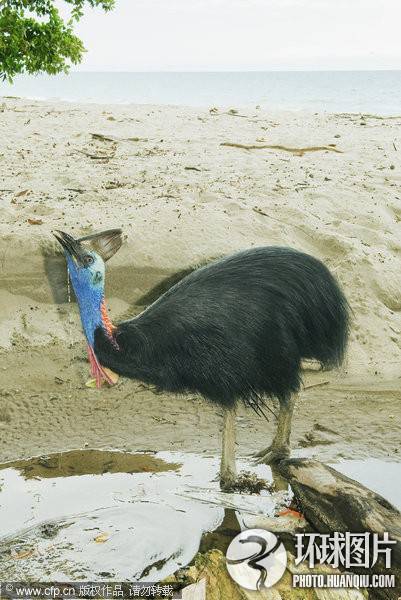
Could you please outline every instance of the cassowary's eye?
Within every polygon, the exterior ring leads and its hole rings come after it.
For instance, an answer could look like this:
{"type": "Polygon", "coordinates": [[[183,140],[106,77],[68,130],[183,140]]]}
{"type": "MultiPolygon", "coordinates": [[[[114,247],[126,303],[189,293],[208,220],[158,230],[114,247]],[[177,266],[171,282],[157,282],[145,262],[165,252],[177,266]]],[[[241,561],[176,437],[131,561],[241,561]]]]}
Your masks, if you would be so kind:
{"type": "Polygon", "coordinates": [[[84,264],[88,266],[94,263],[94,258],[90,255],[86,255],[83,260],[84,260],[84,264]]]}

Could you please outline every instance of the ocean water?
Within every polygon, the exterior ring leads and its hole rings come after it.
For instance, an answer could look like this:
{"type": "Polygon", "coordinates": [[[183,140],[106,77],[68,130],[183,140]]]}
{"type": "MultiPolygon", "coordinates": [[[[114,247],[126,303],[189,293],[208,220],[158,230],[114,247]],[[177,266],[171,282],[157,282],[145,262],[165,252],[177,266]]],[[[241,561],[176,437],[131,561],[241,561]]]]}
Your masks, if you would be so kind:
{"type": "Polygon", "coordinates": [[[305,110],[335,112],[364,112],[386,114],[401,114],[401,71],[328,71],[222,72],[73,72],[68,75],[50,76],[18,76],[13,85],[0,83],[0,95],[10,95],[41,99],[56,99],[77,102],[156,104],[208,107],[212,106],[231,107],[259,105],[268,109],[305,110]]]}

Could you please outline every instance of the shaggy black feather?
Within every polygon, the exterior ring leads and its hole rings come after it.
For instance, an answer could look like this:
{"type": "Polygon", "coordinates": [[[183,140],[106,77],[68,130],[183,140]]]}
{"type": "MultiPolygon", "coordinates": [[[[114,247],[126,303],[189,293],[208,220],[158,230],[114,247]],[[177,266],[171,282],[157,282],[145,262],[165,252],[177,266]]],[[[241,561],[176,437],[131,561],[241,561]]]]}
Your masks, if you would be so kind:
{"type": "Polygon", "coordinates": [[[240,399],[260,413],[266,397],[275,397],[282,403],[300,388],[301,359],[315,359],[326,367],[338,366],[342,361],[347,343],[349,324],[349,309],[348,304],[334,277],[320,261],[307,254],[283,247],[264,247],[247,250],[218,260],[187,275],[138,316],[117,326],[114,337],[119,349],[112,344],[101,327],[95,331],[95,352],[101,364],[124,376],[141,380],[172,392],[198,392],[211,401],[227,406],[240,399]]]}

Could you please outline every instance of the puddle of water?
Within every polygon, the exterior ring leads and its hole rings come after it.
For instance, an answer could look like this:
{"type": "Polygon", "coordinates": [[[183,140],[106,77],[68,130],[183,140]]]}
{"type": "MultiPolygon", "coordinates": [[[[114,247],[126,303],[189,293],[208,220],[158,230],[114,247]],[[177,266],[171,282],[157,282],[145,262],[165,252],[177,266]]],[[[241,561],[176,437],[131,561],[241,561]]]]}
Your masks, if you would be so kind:
{"type": "MultiPolygon", "coordinates": [[[[197,551],[218,548],[224,552],[232,539],[243,526],[245,515],[273,516],[279,503],[285,502],[286,490],[272,494],[266,491],[259,495],[222,494],[216,479],[219,463],[218,457],[170,452],[135,454],[87,449],[77,450],[0,465],[0,571],[4,579],[25,581],[134,580],[159,581],[190,562],[197,551]]],[[[401,508],[401,464],[373,459],[342,462],[334,465],[336,469],[368,486],[401,508]]],[[[270,481],[270,468],[259,466],[250,470],[270,481]]],[[[249,465],[239,460],[239,468],[249,469],[249,465]]]]}
{"type": "MultiPolygon", "coordinates": [[[[205,551],[211,548],[219,548],[224,552],[232,539],[244,525],[243,515],[273,515],[279,503],[284,502],[285,490],[272,495],[266,491],[259,495],[222,494],[216,479],[219,463],[216,457],[164,452],[156,454],[89,450],[77,450],[0,465],[0,571],[4,579],[25,581],[134,580],[159,581],[190,562],[198,550],[205,551]]],[[[361,461],[346,461],[333,465],[336,469],[373,489],[401,508],[401,464],[372,459],[361,461]]],[[[267,467],[259,466],[251,470],[270,481],[271,473],[267,467]]],[[[249,469],[249,465],[240,462],[239,467],[249,469]]]]}
{"type": "Polygon", "coordinates": [[[224,513],[224,517],[221,523],[217,529],[213,531],[205,533],[202,537],[199,549],[199,552],[204,553],[213,549],[218,549],[225,554],[229,545],[235,536],[241,531],[242,527],[237,515],[237,512],[233,509],[225,509],[224,513]]]}
{"type": "MultiPolygon", "coordinates": [[[[140,580],[159,581],[190,562],[198,550],[205,532],[212,532],[221,525],[220,530],[208,541],[222,548],[238,529],[232,517],[236,509],[255,514],[274,514],[276,499],[266,492],[263,496],[228,495],[220,493],[216,476],[219,460],[213,457],[164,452],[156,454],[130,454],[113,451],[79,450],[0,465],[0,571],[5,579],[19,581],[111,580],[140,580]],[[227,526],[228,513],[233,523],[227,526]]],[[[269,473],[267,467],[258,467],[253,470],[267,479],[269,473]]]]}
{"type": "Polygon", "coordinates": [[[133,454],[116,451],[107,451],[92,449],[86,450],[75,450],[11,462],[0,465],[0,470],[7,468],[18,470],[26,479],[39,478],[54,478],[87,475],[98,475],[108,473],[127,473],[160,472],[179,469],[180,463],[169,463],[149,453],[133,454]]]}
{"type": "Polygon", "coordinates": [[[372,458],[369,459],[344,461],[331,465],[343,474],[361,483],[375,492],[381,495],[396,507],[401,510],[401,463],[390,462],[372,458]]]}

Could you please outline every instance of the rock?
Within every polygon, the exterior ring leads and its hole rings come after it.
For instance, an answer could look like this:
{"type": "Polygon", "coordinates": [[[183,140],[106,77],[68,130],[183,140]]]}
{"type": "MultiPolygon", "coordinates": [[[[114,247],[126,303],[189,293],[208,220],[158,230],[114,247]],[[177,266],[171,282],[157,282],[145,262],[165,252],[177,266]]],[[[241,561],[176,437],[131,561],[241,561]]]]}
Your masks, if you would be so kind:
{"type": "MultiPolygon", "coordinates": [[[[292,573],[309,573],[307,565],[302,563],[299,567],[295,567],[293,554],[288,553],[288,566],[283,578],[272,588],[265,588],[259,592],[247,590],[238,586],[231,578],[226,568],[225,557],[221,551],[214,549],[204,554],[198,553],[195,558],[191,567],[182,570],[160,583],[177,583],[186,579],[191,581],[186,587],[182,588],[182,600],[363,600],[367,598],[367,593],[356,590],[317,589],[297,588],[292,587],[292,573]],[[186,570],[189,575],[185,577],[186,570]]],[[[315,566],[312,573],[339,573],[328,566],[315,566]]]]}

